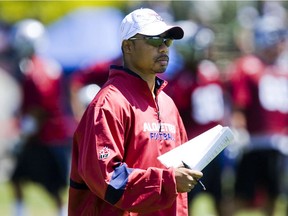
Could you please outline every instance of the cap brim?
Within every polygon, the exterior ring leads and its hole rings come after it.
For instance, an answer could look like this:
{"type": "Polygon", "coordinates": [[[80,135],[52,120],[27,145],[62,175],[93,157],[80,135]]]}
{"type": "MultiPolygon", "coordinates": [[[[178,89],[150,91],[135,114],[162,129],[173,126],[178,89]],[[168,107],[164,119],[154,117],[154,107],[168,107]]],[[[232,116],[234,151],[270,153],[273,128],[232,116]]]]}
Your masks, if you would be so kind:
{"type": "Polygon", "coordinates": [[[162,26],[156,25],[158,26],[152,27],[150,24],[149,28],[145,28],[138,32],[140,34],[146,35],[149,36],[154,36],[162,34],[165,32],[167,32],[168,36],[174,39],[179,39],[183,38],[184,34],[184,32],[182,28],[178,26],[162,26]]]}
{"type": "Polygon", "coordinates": [[[182,39],[184,35],[184,32],[182,28],[178,26],[173,26],[175,27],[170,28],[167,32],[170,37],[174,39],[182,39]]]}

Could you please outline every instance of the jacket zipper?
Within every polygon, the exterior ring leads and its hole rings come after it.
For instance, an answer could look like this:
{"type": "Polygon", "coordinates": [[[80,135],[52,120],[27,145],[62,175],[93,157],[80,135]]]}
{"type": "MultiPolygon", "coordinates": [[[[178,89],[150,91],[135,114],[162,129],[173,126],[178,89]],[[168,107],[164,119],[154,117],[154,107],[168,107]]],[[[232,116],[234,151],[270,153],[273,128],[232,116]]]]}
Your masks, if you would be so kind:
{"type": "Polygon", "coordinates": [[[155,96],[155,100],[157,111],[157,115],[159,126],[159,132],[161,132],[161,121],[160,114],[160,110],[158,102],[157,95],[155,96]]]}

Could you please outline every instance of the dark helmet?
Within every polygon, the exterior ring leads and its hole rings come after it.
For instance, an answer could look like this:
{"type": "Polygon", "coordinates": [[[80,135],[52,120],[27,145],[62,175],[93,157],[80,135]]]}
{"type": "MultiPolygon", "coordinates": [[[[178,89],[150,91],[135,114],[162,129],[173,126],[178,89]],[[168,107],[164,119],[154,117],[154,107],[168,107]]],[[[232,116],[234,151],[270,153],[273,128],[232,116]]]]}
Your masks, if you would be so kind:
{"type": "Polygon", "coordinates": [[[12,27],[11,36],[11,45],[20,57],[23,57],[28,56],[32,54],[43,45],[43,44],[45,37],[45,33],[46,33],[44,25],[40,22],[36,20],[32,19],[27,19],[20,21],[17,23],[12,27]]]}
{"type": "Polygon", "coordinates": [[[177,22],[177,25],[181,27],[184,31],[184,37],[180,40],[178,40],[174,42],[177,50],[183,55],[187,55],[191,57],[191,54],[195,55],[195,52],[201,53],[211,46],[211,45],[214,41],[215,37],[214,33],[210,28],[202,26],[190,20],[186,20],[188,21],[181,21],[177,22]]]}

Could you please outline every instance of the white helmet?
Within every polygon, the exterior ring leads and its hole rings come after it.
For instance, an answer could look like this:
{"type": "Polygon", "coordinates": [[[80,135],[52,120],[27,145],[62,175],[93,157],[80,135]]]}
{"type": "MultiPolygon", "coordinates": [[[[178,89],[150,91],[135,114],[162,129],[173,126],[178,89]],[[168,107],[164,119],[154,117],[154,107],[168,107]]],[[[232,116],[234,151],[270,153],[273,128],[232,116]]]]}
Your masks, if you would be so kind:
{"type": "Polygon", "coordinates": [[[266,15],[267,16],[259,17],[259,19],[255,22],[254,33],[254,37],[256,48],[257,49],[261,49],[270,47],[274,46],[287,38],[287,28],[284,21],[279,17],[266,15]]]}
{"type": "Polygon", "coordinates": [[[11,44],[12,46],[20,57],[24,57],[32,55],[34,53],[41,48],[41,47],[44,43],[45,39],[45,29],[44,25],[40,22],[36,20],[32,19],[25,19],[15,24],[12,29],[11,38],[11,44]]]}

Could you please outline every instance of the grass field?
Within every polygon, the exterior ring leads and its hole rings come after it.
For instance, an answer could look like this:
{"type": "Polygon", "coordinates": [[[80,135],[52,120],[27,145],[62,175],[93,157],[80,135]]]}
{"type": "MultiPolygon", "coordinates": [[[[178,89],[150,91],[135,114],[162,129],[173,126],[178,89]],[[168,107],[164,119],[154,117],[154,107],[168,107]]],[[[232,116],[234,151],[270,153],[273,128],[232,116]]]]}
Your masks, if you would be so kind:
{"type": "MultiPolygon", "coordinates": [[[[27,184],[24,191],[25,197],[25,201],[27,208],[28,216],[57,216],[55,206],[51,198],[47,194],[40,186],[33,184],[27,184]]],[[[13,205],[12,207],[13,200],[13,196],[10,184],[8,183],[0,183],[0,216],[13,216],[13,205]]],[[[212,199],[207,195],[202,195],[194,200],[193,216],[215,216],[214,208],[212,199]]],[[[286,198],[279,198],[277,204],[277,208],[274,216],[288,216],[284,213],[287,202],[286,198]]],[[[247,210],[239,213],[234,216],[264,216],[258,211],[247,210]]],[[[67,190],[63,192],[63,199],[67,201],[67,190]]]]}
{"type": "MultiPolygon", "coordinates": [[[[28,215],[26,216],[56,216],[57,214],[56,207],[54,203],[48,194],[40,186],[30,183],[32,184],[29,184],[25,185],[24,191],[25,201],[26,206],[28,215]]],[[[0,186],[0,215],[3,216],[14,216],[13,211],[13,196],[11,188],[11,185],[8,183],[1,183],[0,186]]],[[[63,191],[63,199],[67,200],[67,191],[63,191]]]]}

